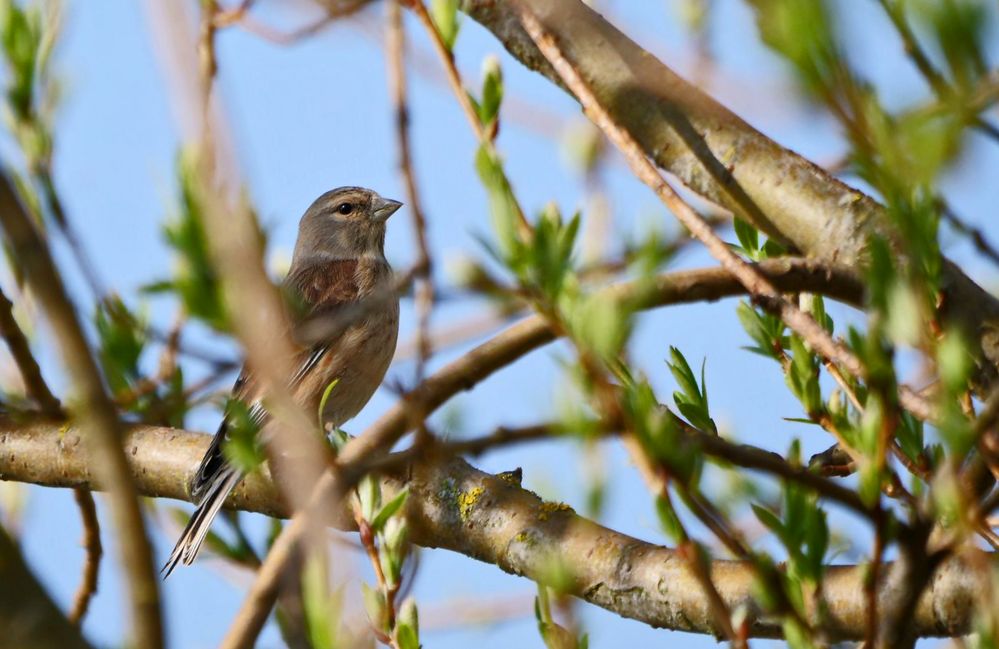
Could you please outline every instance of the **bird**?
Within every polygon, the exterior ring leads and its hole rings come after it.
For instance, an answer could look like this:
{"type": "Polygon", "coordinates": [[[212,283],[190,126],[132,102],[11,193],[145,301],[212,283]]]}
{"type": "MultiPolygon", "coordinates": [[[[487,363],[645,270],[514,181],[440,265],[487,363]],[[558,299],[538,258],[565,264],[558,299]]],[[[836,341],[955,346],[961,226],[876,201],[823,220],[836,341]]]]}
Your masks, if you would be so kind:
{"type": "MultiPolygon", "coordinates": [[[[402,206],[401,202],[384,198],[368,188],[350,186],[329,190],[314,201],[301,218],[291,264],[282,286],[300,306],[289,317],[297,323],[344,315],[345,325],[316,343],[296,346],[295,371],[286,384],[294,400],[309,412],[317,412],[327,386],[334,385],[325,402],[322,421],[337,428],[360,412],[380,385],[394,354],[398,335],[399,303],[393,288],[393,272],[383,253],[388,218],[402,206]]],[[[191,499],[197,506],[161,571],[164,580],[180,562],[190,565],[195,559],[221,506],[244,476],[242,471],[227,460],[223,450],[234,423],[235,412],[228,408],[189,486],[191,499]]],[[[244,367],[232,390],[233,397],[243,404],[256,429],[263,431],[269,417],[263,405],[264,394],[256,387],[251,370],[244,367]]]]}

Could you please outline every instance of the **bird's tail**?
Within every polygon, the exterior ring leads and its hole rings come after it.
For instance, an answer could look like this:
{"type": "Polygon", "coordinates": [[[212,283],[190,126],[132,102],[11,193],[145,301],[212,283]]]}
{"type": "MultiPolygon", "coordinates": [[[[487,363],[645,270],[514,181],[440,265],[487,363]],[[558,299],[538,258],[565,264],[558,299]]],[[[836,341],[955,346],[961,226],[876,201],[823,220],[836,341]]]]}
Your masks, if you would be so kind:
{"type": "Polygon", "coordinates": [[[176,544],[169,558],[161,570],[162,575],[165,580],[180,561],[189,566],[194,561],[205,539],[213,521],[228,496],[243,477],[235,467],[225,466],[207,488],[196,509],[176,544]]]}

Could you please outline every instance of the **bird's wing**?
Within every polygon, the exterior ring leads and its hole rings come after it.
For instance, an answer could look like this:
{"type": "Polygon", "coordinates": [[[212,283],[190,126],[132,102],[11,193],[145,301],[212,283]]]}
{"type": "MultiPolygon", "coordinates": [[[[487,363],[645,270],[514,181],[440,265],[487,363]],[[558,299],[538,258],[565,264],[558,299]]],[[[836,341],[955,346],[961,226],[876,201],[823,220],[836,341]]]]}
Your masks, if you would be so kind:
{"type": "MultiPolygon", "coordinates": [[[[289,274],[284,283],[301,302],[301,315],[305,317],[316,315],[333,315],[361,299],[361,288],[356,277],[358,260],[324,260],[303,264],[289,274]]],[[[228,439],[231,413],[226,413],[191,483],[191,498],[197,503],[210,492],[210,488],[220,477],[224,477],[229,467],[221,448],[228,439]]],[[[251,422],[258,427],[262,426],[268,417],[249,369],[244,367],[232,388],[232,395],[245,403],[248,408],[251,422]]],[[[329,340],[300,351],[295,360],[295,370],[289,380],[289,388],[294,389],[302,382],[323,358],[336,340],[329,340]]]]}

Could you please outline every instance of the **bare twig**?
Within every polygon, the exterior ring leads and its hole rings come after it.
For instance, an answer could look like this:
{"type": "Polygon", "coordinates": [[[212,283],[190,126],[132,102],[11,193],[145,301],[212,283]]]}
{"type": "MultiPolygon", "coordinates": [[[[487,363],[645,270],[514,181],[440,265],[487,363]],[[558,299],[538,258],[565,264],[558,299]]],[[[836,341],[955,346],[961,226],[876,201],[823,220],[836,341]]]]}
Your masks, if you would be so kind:
{"type": "Polygon", "coordinates": [[[228,10],[217,10],[213,12],[212,21],[213,29],[221,29],[237,25],[260,38],[277,45],[292,45],[317,34],[339,19],[350,16],[366,6],[371,0],[352,0],[340,3],[338,7],[328,2],[324,7],[325,13],[319,18],[288,31],[282,31],[256,20],[249,12],[254,0],[243,0],[238,6],[228,10]]]}
{"type": "Polygon", "coordinates": [[[58,418],[62,416],[62,408],[59,401],[50,390],[31,351],[29,342],[14,318],[13,311],[13,306],[9,299],[0,290],[0,334],[3,338],[18,369],[25,387],[26,394],[37,403],[42,412],[51,417],[58,418]]]}
{"type": "Polygon", "coordinates": [[[412,161],[409,131],[409,108],[407,97],[405,53],[406,48],[405,33],[400,4],[401,0],[390,0],[388,10],[387,48],[388,52],[388,73],[395,114],[395,123],[400,169],[406,190],[413,226],[418,256],[415,266],[419,280],[416,299],[417,317],[417,331],[416,382],[423,381],[426,363],[432,352],[430,333],[430,319],[435,300],[435,290],[433,278],[433,263],[427,239],[427,224],[417,186],[412,161]]]}
{"type": "Polygon", "coordinates": [[[973,226],[965,221],[957,214],[949,203],[942,201],[940,203],[941,214],[948,223],[957,231],[969,237],[977,250],[984,255],[994,263],[999,265],[999,252],[986,238],[982,230],[973,226]]]}
{"type": "Polygon", "coordinates": [[[81,582],[77,589],[68,618],[73,624],[80,625],[88,610],[93,595],[97,592],[99,567],[103,551],[100,535],[100,530],[93,496],[89,490],[78,488],[74,490],[74,497],[81,515],[84,530],[83,545],[86,555],[81,582]]]}
{"type": "MultiPolygon", "coordinates": [[[[939,100],[944,101],[952,101],[956,93],[954,89],[943,74],[936,69],[919,43],[917,38],[906,18],[904,6],[895,0],[877,0],[887,15],[901,38],[905,51],[920,73],[926,80],[939,100]]],[[[978,130],[994,139],[999,140],[999,131],[980,116],[971,112],[971,124],[978,130]]]]}

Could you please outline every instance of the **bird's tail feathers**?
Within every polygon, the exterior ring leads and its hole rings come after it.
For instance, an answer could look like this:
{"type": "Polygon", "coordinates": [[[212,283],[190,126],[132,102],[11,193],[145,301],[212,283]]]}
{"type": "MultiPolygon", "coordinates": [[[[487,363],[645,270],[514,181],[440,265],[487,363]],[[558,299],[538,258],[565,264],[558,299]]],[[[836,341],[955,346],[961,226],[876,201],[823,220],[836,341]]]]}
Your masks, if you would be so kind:
{"type": "Polygon", "coordinates": [[[169,576],[178,563],[182,562],[186,565],[190,565],[196,557],[209,531],[211,525],[228,496],[242,478],[241,472],[232,467],[226,467],[211,484],[205,492],[190,520],[182,533],[169,558],[161,570],[164,580],[169,576]]]}

